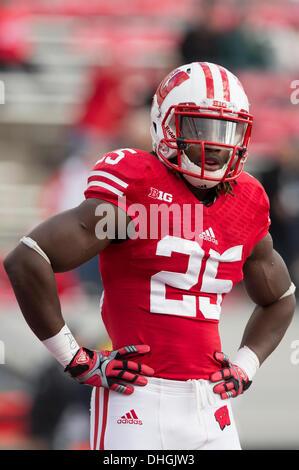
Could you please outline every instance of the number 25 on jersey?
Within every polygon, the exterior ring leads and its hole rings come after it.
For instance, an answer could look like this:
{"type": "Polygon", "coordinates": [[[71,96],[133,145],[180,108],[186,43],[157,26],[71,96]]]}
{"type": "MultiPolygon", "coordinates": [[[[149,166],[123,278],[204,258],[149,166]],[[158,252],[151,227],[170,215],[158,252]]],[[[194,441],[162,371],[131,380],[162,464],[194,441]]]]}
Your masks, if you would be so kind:
{"type": "Polygon", "coordinates": [[[183,295],[181,300],[166,298],[166,287],[167,285],[178,289],[188,291],[199,282],[199,276],[205,252],[196,241],[189,240],[171,236],[166,236],[158,242],[157,246],[156,255],[160,256],[171,257],[173,252],[181,253],[189,256],[188,267],[185,273],[166,271],[161,271],[151,277],[150,308],[150,312],[154,313],[193,317],[197,317],[197,296],[198,298],[198,307],[204,318],[209,319],[219,320],[221,311],[222,295],[229,292],[232,288],[233,284],[232,280],[217,279],[218,268],[220,263],[227,263],[241,261],[242,255],[243,245],[231,247],[221,254],[211,248],[209,251],[209,256],[207,260],[205,270],[202,277],[200,292],[210,294],[217,294],[217,304],[212,304],[209,296],[199,296],[188,294],[183,295]]]}

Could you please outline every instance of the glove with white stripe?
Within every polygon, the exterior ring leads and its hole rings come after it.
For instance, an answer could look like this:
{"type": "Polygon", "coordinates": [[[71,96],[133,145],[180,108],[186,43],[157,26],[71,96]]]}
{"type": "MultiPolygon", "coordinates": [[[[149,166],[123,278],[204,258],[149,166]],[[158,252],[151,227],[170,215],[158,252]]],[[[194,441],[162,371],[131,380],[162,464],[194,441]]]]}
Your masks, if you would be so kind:
{"type": "Polygon", "coordinates": [[[240,395],[249,388],[252,382],[248,377],[246,373],[242,368],[237,365],[230,362],[228,356],[222,352],[215,352],[214,357],[217,362],[221,364],[222,368],[210,376],[210,381],[214,383],[218,382],[213,388],[214,392],[221,395],[221,399],[226,399],[240,395]]]}
{"type": "Polygon", "coordinates": [[[134,387],[121,382],[128,382],[143,386],[147,384],[147,379],[141,375],[153,376],[154,370],[148,366],[134,361],[127,360],[128,357],[133,356],[142,355],[150,351],[149,345],[130,345],[113,351],[96,351],[81,347],[67,366],[64,371],[81,384],[86,384],[92,386],[108,388],[117,392],[131,395],[134,391],[134,387]]]}

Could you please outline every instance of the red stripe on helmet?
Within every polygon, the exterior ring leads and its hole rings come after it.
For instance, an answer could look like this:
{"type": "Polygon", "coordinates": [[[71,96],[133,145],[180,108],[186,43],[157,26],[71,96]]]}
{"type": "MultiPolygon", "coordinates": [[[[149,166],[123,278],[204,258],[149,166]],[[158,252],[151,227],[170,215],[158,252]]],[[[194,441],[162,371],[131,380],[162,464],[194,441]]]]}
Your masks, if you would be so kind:
{"type": "Polygon", "coordinates": [[[228,77],[227,72],[223,67],[219,66],[218,67],[221,75],[223,86],[223,94],[224,100],[229,102],[230,100],[230,89],[228,77]]]}
{"type": "Polygon", "coordinates": [[[199,63],[203,70],[205,75],[206,84],[207,94],[207,98],[212,99],[214,99],[214,82],[211,70],[208,64],[203,62],[199,62],[199,63]]]}

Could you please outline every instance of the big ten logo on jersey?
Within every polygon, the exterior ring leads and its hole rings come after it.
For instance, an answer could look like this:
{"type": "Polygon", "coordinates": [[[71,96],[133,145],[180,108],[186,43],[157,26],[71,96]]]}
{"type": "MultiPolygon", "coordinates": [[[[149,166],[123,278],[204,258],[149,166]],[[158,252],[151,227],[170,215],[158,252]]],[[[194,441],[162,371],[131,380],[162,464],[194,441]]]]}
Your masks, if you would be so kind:
{"type": "Polygon", "coordinates": [[[150,194],[149,192],[148,196],[154,199],[156,199],[167,202],[172,202],[173,198],[173,195],[169,193],[164,192],[155,188],[151,187],[150,190],[150,194]]]}

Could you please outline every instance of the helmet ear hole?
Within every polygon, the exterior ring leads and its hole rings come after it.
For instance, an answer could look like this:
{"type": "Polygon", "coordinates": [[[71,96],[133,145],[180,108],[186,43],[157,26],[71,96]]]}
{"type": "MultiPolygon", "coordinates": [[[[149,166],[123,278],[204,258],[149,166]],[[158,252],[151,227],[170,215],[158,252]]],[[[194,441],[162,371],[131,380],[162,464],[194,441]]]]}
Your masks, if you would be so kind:
{"type": "Polygon", "coordinates": [[[157,125],[154,121],[152,124],[153,124],[154,130],[157,134],[157,125]]]}

